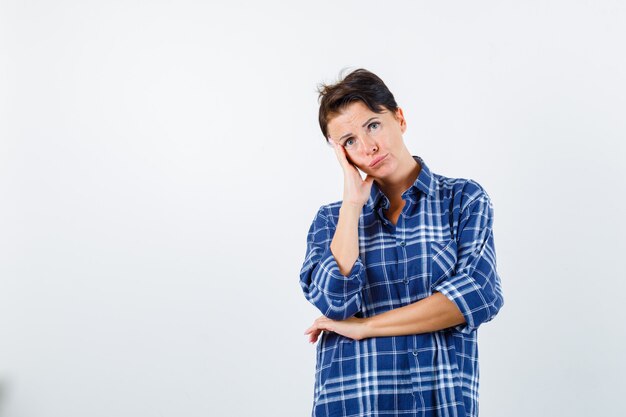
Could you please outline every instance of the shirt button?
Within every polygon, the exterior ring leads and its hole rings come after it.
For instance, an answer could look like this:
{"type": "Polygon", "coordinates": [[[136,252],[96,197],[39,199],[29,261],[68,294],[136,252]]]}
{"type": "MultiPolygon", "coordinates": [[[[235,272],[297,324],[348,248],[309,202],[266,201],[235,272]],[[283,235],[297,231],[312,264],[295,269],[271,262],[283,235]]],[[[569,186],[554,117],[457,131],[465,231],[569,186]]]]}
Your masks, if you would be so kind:
{"type": "Polygon", "coordinates": [[[414,356],[418,356],[418,351],[417,350],[413,350],[413,354],[414,356]]]}
{"type": "Polygon", "coordinates": [[[406,246],[406,242],[404,241],[400,241],[399,245],[400,243],[400,247],[401,245],[402,247],[406,246]]]}
{"type": "Polygon", "coordinates": [[[408,278],[405,278],[404,280],[404,284],[408,284],[409,282],[408,278]]]}

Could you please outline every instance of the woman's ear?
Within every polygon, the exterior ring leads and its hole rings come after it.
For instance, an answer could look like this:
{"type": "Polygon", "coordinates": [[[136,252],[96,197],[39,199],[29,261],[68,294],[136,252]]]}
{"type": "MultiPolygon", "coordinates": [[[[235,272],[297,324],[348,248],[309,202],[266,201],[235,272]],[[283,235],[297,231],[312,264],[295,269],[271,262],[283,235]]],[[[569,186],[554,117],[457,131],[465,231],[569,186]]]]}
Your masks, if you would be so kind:
{"type": "Polygon", "coordinates": [[[398,107],[394,115],[395,119],[397,120],[400,125],[403,134],[406,130],[407,125],[403,113],[402,108],[398,107]]]}

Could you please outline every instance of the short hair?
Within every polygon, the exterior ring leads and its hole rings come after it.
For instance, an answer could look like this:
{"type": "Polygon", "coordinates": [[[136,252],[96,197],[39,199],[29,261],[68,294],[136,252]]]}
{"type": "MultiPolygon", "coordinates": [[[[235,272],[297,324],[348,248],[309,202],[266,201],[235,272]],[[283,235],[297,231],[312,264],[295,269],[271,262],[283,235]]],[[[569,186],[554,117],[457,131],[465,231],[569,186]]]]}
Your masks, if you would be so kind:
{"type": "Polygon", "coordinates": [[[326,141],[328,141],[328,124],[333,117],[339,114],[342,110],[353,102],[360,101],[366,105],[370,110],[376,113],[381,113],[386,109],[394,113],[397,111],[398,107],[394,97],[382,80],[378,76],[367,70],[361,68],[353,71],[343,78],[333,84],[322,84],[318,85],[319,101],[320,105],[319,110],[319,124],[326,141]]]}

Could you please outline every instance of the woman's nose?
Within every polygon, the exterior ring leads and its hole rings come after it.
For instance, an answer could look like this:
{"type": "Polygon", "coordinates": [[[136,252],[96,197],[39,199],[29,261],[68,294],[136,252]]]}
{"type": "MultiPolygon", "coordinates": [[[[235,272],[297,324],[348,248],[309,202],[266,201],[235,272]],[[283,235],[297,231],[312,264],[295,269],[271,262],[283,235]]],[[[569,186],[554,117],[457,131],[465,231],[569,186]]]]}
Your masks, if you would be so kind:
{"type": "Polygon", "coordinates": [[[378,151],[378,147],[376,143],[373,139],[368,137],[367,135],[363,135],[360,139],[361,139],[365,153],[368,154],[374,153],[378,151]]]}

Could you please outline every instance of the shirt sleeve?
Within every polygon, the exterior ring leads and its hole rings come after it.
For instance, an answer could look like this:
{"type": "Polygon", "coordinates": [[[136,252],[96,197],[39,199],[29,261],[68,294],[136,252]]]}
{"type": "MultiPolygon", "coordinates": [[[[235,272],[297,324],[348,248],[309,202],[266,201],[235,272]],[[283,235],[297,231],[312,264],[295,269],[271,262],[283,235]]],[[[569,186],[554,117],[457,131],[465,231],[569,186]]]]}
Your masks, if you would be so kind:
{"type": "Polygon", "coordinates": [[[352,316],[361,309],[362,300],[361,293],[364,281],[365,269],[361,259],[357,258],[349,274],[345,276],[340,273],[339,267],[330,249],[330,245],[336,229],[330,218],[330,214],[323,206],[318,212],[308,232],[306,256],[300,274],[300,284],[307,299],[321,311],[324,316],[336,320],[342,320],[352,316]]]}
{"type": "Polygon", "coordinates": [[[496,269],[496,256],[492,226],[493,222],[493,209],[490,198],[483,192],[462,210],[457,237],[457,259],[454,272],[449,275],[444,275],[431,285],[431,289],[443,294],[457,305],[467,322],[455,327],[458,331],[467,334],[477,329],[480,325],[493,319],[503,305],[503,297],[500,279],[496,269]]]}

